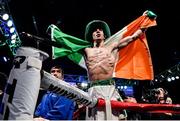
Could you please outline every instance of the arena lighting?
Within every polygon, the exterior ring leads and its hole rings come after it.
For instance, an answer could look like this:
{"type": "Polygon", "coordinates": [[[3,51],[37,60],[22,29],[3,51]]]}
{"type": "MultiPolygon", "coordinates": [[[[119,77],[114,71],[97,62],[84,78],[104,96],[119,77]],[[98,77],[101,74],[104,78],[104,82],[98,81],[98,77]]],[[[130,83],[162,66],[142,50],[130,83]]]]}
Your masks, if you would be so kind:
{"type": "Polygon", "coordinates": [[[12,20],[8,20],[7,23],[8,28],[9,27],[13,26],[13,24],[12,20]]]}
{"type": "Polygon", "coordinates": [[[13,55],[17,54],[16,53],[16,51],[21,45],[21,41],[19,37],[18,32],[17,33],[16,28],[11,15],[7,13],[4,11],[5,12],[1,12],[0,15],[0,29],[2,30],[1,35],[5,36],[4,37],[4,40],[2,40],[1,45],[4,45],[5,42],[9,47],[13,55]]]}
{"type": "Polygon", "coordinates": [[[169,76],[167,79],[168,82],[171,82],[172,80],[169,76]]]}
{"type": "Polygon", "coordinates": [[[174,77],[177,79],[179,79],[179,76],[174,77]]]}
{"type": "Polygon", "coordinates": [[[13,27],[11,28],[10,29],[10,33],[14,33],[15,32],[15,28],[13,27]]]}
{"type": "Polygon", "coordinates": [[[171,76],[171,80],[175,80],[175,79],[174,75],[172,78],[171,76]]]}
{"type": "Polygon", "coordinates": [[[166,81],[170,82],[175,81],[180,79],[179,75],[180,77],[180,61],[179,63],[172,67],[166,70],[155,76],[154,82],[161,82],[166,81]]]}
{"type": "Polygon", "coordinates": [[[14,39],[10,42],[13,44],[17,43],[16,42],[16,40],[14,39]]]}
{"type": "Polygon", "coordinates": [[[120,89],[123,89],[124,87],[125,86],[120,86],[120,89]]]}
{"type": "Polygon", "coordinates": [[[124,86],[124,89],[127,89],[127,86],[124,86]]]}
{"type": "Polygon", "coordinates": [[[8,60],[4,55],[3,59],[6,63],[8,60]]]}
{"type": "Polygon", "coordinates": [[[157,79],[153,80],[157,82],[159,80],[157,79]]]}
{"type": "Polygon", "coordinates": [[[134,96],[134,93],[133,86],[129,86],[125,85],[123,86],[117,86],[117,88],[119,91],[123,91],[124,92],[126,96],[134,96]]]}
{"type": "MultiPolygon", "coordinates": [[[[11,36],[11,40],[14,40],[15,40],[17,36],[18,35],[14,34],[11,36]]],[[[11,41],[11,42],[12,42],[13,41],[11,41]]]]}
{"type": "Polygon", "coordinates": [[[6,13],[2,15],[2,19],[4,20],[8,20],[9,19],[9,15],[6,13]]]}
{"type": "Polygon", "coordinates": [[[88,84],[87,82],[82,82],[81,84],[82,88],[87,88],[88,84]]]}
{"type": "Polygon", "coordinates": [[[124,85],[126,86],[117,86],[117,88],[123,90],[124,89],[125,90],[130,86],[124,85]]]}

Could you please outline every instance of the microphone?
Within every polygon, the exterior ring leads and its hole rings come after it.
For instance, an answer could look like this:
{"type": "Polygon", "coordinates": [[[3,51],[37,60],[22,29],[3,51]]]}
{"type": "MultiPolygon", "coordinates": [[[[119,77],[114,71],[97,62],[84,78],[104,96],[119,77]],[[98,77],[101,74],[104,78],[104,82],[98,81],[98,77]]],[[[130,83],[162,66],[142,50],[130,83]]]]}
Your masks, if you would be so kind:
{"type": "Polygon", "coordinates": [[[20,35],[22,37],[26,37],[33,40],[40,42],[41,42],[47,45],[56,47],[61,48],[62,46],[62,45],[54,41],[49,40],[51,39],[45,38],[44,38],[34,35],[24,32],[21,32],[20,35]]]}

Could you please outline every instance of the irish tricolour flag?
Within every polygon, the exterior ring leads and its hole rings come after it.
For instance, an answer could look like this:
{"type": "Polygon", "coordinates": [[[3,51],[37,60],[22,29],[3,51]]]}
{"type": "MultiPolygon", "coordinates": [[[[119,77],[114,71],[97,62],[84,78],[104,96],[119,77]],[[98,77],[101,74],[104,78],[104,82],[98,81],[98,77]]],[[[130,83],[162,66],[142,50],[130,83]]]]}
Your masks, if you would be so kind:
{"type": "MultiPolygon", "coordinates": [[[[154,77],[153,68],[151,57],[145,33],[143,35],[138,38],[134,41],[130,43],[119,51],[119,59],[114,69],[113,77],[120,78],[130,79],[141,80],[153,80],[154,77]]],[[[82,67],[86,69],[86,67],[83,52],[84,48],[92,46],[90,42],[78,38],[64,33],[57,27],[54,25],[50,25],[49,28],[51,31],[51,36],[52,40],[57,42],[57,43],[62,45],[62,47],[60,48],[54,47],[52,48],[53,58],[55,59],[60,57],[67,56],[69,59],[78,64],[82,67]]],[[[156,15],[150,11],[149,11],[147,15],[143,15],[139,17],[126,26],[122,29],[110,37],[105,41],[105,45],[107,45],[115,41],[121,41],[121,39],[127,36],[131,35],[140,28],[148,28],[152,26],[156,26],[156,15]]]]}

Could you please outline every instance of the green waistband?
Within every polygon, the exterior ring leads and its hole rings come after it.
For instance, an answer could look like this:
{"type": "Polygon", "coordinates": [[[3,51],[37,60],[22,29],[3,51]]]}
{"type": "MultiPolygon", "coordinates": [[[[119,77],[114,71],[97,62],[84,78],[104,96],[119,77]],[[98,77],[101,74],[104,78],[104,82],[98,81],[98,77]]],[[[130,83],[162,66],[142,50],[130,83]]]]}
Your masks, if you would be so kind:
{"type": "Polygon", "coordinates": [[[98,86],[102,86],[105,85],[103,86],[108,85],[115,85],[115,80],[111,79],[107,79],[109,80],[102,80],[94,81],[89,84],[89,87],[98,86]]]}

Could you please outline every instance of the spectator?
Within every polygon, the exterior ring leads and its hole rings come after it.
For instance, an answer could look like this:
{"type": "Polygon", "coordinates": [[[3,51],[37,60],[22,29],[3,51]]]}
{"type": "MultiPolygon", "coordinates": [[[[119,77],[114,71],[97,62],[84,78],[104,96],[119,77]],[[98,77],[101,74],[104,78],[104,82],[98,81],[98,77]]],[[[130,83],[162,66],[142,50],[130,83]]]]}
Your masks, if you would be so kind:
{"type": "MultiPolygon", "coordinates": [[[[143,101],[147,103],[158,104],[172,104],[172,100],[169,96],[168,93],[169,92],[162,88],[156,88],[151,90],[150,89],[149,94],[145,94],[149,96],[145,96],[143,99],[143,101]]],[[[164,120],[171,119],[173,118],[171,113],[154,113],[152,114],[142,114],[146,121],[148,119],[146,118],[153,120],[164,120]]]]}
{"type": "MultiPolygon", "coordinates": [[[[74,111],[75,109],[75,104],[72,100],[68,99],[67,98],[63,96],[59,96],[59,95],[48,91],[43,97],[41,102],[38,106],[35,112],[35,120],[47,120],[45,119],[52,120],[72,120],[74,111]]],[[[56,77],[57,78],[59,78],[59,81],[63,81],[63,71],[60,67],[56,66],[55,66],[51,68],[50,73],[56,77]]]]}

